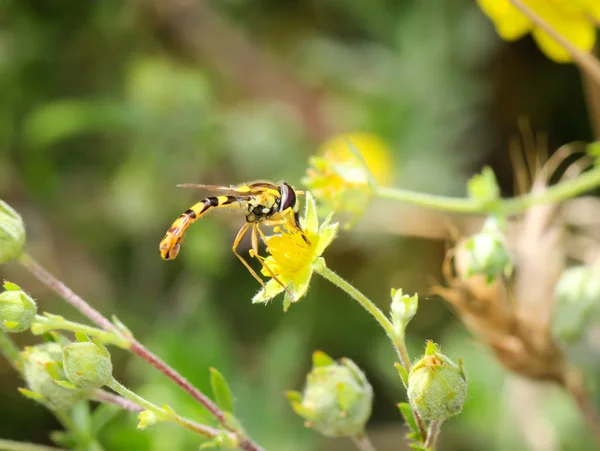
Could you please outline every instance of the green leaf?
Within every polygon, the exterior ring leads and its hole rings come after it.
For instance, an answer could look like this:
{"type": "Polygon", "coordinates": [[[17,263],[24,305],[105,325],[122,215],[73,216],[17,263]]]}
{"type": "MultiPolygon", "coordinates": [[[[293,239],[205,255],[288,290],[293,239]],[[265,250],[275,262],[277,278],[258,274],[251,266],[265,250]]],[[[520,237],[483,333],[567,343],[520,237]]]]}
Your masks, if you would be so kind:
{"type": "Polygon", "coordinates": [[[492,169],[486,166],[482,170],[481,174],[477,174],[470,179],[467,183],[467,188],[470,198],[483,202],[491,202],[497,200],[500,196],[500,190],[497,183],[495,175],[492,169]]]}
{"type": "Polygon", "coordinates": [[[211,372],[210,379],[211,385],[215,399],[216,403],[223,411],[228,412],[233,412],[233,399],[231,391],[225,379],[221,373],[217,369],[210,367],[210,374],[211,372]]]}
{"type": "Polygon", "coordinates": [[[315,351],[314,353],[313,351],[312,359],[313,367],[321,367],[330,366],[335,364],[335,361],[325,353],[322,351],[315,351]]]}
{"type": "Polygon", "coordinates": [[[399,363],[397,361],[394,365],[398,372],[405,387],[406,389],[408,386],[408,374],[407,370],[399,363]]]}
{"type": "Polygon", "coordinates": [[[91,436],[97,436],[99,432],[111,422],[124,411],[120,407],[110,404],[100,404],[94,411],[92,415],[91,424],[91,436]]]}
{"type": "Polygon", "coordinates": [[[87,434],[91,434],[91,418],[88,401],[84,401],[77,404],[71,408],[71,418],[75,427],[78,432],[84,432],[87,434]]]}
{"type": "Polygon", "coordinates": [[[11,282],[7,281],[5,281],[3,285],[4,289],[8,291],[21,291],[21,288],[17,285],[11,282]]]}
{"type": "Polygon", "coordinates": [[[416,421],[413,414],[412,409],[409,403],[402,402],[397,405],[406,423],[414,433],[420,437],[420,434],[417,425],[416,421]]]}

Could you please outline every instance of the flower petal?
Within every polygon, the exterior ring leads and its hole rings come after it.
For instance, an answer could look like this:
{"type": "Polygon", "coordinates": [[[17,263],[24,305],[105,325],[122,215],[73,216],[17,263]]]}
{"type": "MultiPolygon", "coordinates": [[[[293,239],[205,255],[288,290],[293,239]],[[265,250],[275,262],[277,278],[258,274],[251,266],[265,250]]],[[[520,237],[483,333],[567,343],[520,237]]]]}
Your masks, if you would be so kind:
{"type": "Polygon", "coordinates": [[[261,289],[252,299],[252,304],[259,303],[266,303],[273,298],[279,294],[284,291],[283,286],[276,281],[272,279],[266,283],[265,288],[261,289]]]}
{"type": "Polygon", "coordinates": [[[337,234],[339,226],[338,222],[333,224],[321,229],[319,232],[319,239],[315,251],[315,256],[320,256],[324,251],[331,243],[337,234]]]}
{"type": "Polygon", "coordinates": [[[476,0],[482,10],[493,22],[499,35],[506,40],[517,40],[532,30],[532,24],[530,20],[520,12],[506,0],[476,0]]]}
{"type": "MultiPolygon", "coordinates": [[[[596,35],[596,31],[594,27],[583,15],[577,19],[570,17],[566,21],[555,15],[544,18],[558,33],[579,49],[586,52],[590,51],[594,45],[596,35]]],[[[539,47],[548,57],[557,62],[562,63],[571,62],[572,58],[568,51],[553,38],[545,32],[538,28],[534,28],[533,35],[539,47]]]]}
{"type": "Polygon", "coordinates": [[[311,193],[308,190],[306,193],[306,202],[304,222],[304,228],[308,234],[312,235],[316,235],[318,232],[318,220],[315,201],[311,193]]]}
{"type": "Polygon", "coordinates": [[[301,297],[305,295],[308,289],[313,271],[311,266],[307,266],[293,276],[292,283],[293,281],[293,286],[291,290],[295,297],[296,303],[301,297]]]}

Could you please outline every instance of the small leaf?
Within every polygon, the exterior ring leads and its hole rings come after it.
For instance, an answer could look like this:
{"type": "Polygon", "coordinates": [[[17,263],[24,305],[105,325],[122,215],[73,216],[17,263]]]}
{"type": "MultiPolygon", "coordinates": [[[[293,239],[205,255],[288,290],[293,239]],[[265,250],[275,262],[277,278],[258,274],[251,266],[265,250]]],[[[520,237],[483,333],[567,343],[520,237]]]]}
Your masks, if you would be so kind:
{"type": "Polygon", "coordinates": [[[45,403],[46,399],[42,394],[35,392],[29,390],[24,388],[18,388],[18,391],[24,396],[32,400],[41,403],[45,403]]]}
{"type": "Polygon", "coordinates": [[[399,363],[397,361],[394,365],[397,370],[406,389],[408,386],[408,374],[407,370],[399,363]]]}
{"type": "Polygon", "coordinates": [[[496,200],[500,197],[500,190],[498,186],[494,172],[490,167],[487,166],[483,168],[481,173],[473,176],[467,183],[467,187],[470,198],[483,202],[492,202],[496,200]]]}
{"type": "Polygon", "coordinates": [[[356,391],[356,389],[349,386],[343,383],[338,383],[336,387],[336,397],[340,408],[343,412],[347,412],[354,403],[360,398],[361,394],[360,392],[356,391]]]}
{"type": "Polygon", "coordinates": [[[79,331],[76,331],[75,333],[75,337],[77,342],[91,342],[92,340],[85,334],[79,331]]]}
{"type": "Polygon", "coordinates": [[[403,402],[398,404],[398,407],[406,423],[412,431],[420,437],[420,435],[415,418],[414,417],[410,403],[403,402]]]}
{"type": "Polygon", "coordinates": [[[77,439],[74,434],[68,432],[62,431],[53,431],[49,434],[52,441],[57,445],[70,449],[76,448],[79,444],[77,439]]]}
{"type": "Polygon", "coordinates": [[[314,353],[313,351],[312,359],[313,367],[321,367],[330,366],[335,364],[335,361],[325,353],[322,351],[315,351],[314,353]]]}
{"type": "Polygon", "coordinates": [[[296,391],[287,391],[286,390],[285,395],[290,402],[301,402],[302,400],[302,395],[300,392],[296,391]]]}
{"type": "Polygon", "coordinates": [[[3,285],[3,288],[8,291],[21,291],[21,288],[17,285],[11,282],[7,281],[5,281],[3,285]]]}
{"type": "Polygon", "coordinates": [[[426,345],[425,354],[426,355],[432,355],[439,352],[439,347],[433,341],[429,340],[428,340],[426,345]]]}
{"type": "Polygon", "coordinates": [[[214,368],[210,368],[210,379],[211,385],[216,402],[219,407],[226,412],[233,412],[233,403],[232,394],[230,389],[225,379],[221,373],[214,368]]]}

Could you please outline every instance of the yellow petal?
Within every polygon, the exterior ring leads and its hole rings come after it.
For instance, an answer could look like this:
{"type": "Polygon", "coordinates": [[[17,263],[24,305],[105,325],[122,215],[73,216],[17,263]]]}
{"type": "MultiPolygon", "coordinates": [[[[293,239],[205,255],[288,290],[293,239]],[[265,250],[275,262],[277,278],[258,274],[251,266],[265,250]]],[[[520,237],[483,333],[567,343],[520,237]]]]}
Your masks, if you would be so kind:
{"type": "Polygon", "coordinates": [[[304,228],[306,232],[310,235],[316,235],[318,231],[318,221],[316,205],[313,196],[308,190],[306,193],[306,204],[304,222],[304,228]]]}
{"type": "Polygon", "coordinates": [[[476,0],[482,10],[493,22],[499,35],[506,40],[515,40],[520,38],[532,30],[532,22],[506,0],[476,0]]]}
{"type": "MultiPolygon", "coordinates": [[[[274,280],[272,279],[267,282],[265,286],[266,290],[264,288],[259,291],[252,299],[252,303],[266,303],[273,298],[279,294],[284,291],[283,286],[274,280]]],[[[286,283],[285,280],[281,282],[286,283]]]]}
{"type": "Polygon", "coordinates": [[[336,223],[331,225],[330,225],[320,229],[319,234],[319,240],[316,247],[315,252],[315,256],[320,256],[324,251],[328,247],[335,237],[337,233],[338,229],[338,224],[336,223]]]}
{"type": "MultiPolygon", "coordinates": [[[[593,48],[595,40],[596,31],[593,25],[582,16],[579,20],[561,20],[557,17],[545,17],[550,26],[571,43],[580,50],[588,52],[593,48]]],[[[571,62],[573,57],[553,38],[539,28],[534,28],[533,35],[540,48],[548,57],[557,62],[562,63],[571,62]]]]}
{"type": "Polygon", "coordinates": [[[291,290],[295,297],[295,301],[298,301],[301,297],[305,295],[308,289],[311,280],[312,272],[312,267],[308,266],[297,273],[293,277],[293,286],[291,290]]]}

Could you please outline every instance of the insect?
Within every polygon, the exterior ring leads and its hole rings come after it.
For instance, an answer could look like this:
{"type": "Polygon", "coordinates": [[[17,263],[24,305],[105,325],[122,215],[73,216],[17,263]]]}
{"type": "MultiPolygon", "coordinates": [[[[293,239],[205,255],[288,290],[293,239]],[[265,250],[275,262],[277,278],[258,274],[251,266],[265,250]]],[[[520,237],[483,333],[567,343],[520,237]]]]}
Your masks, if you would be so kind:
{"type": "MultiPolygon", "coordinates": [[[[241,208],[245,214],[246,222],[240,229],[234,240],[232,251],[264,289],[265,284],[244,258],[237,251],[238,246],[248,230],[252,230],[251,238],[252,256],[258,255],[258,238],[259,234],[265,241],[266,237],[260,228],[261,224],[272,226],[282,225],[287,223],[298,229],[308,244],[308,239],[301,230],[299,223],[299,203],[296,195],[305,194],[296,190],[286,182],[281,182],[276,185],[269,182],[261,181],[245,185],[233,186],[224,186],[193,184],[182,184],[176,186],[184,188],[196,188],[223,192],[229,194],[210,197],[204,199],[194,205],[175,220],[161,241],[159,247],[161,257],[165,260],[172,260],[176,258],[179,252],[182,239],[188,227],[209,211],[220,208],[241,208]]],[[[289,292],[268,267],[260,260],[271,276],[289,292]]]]}

